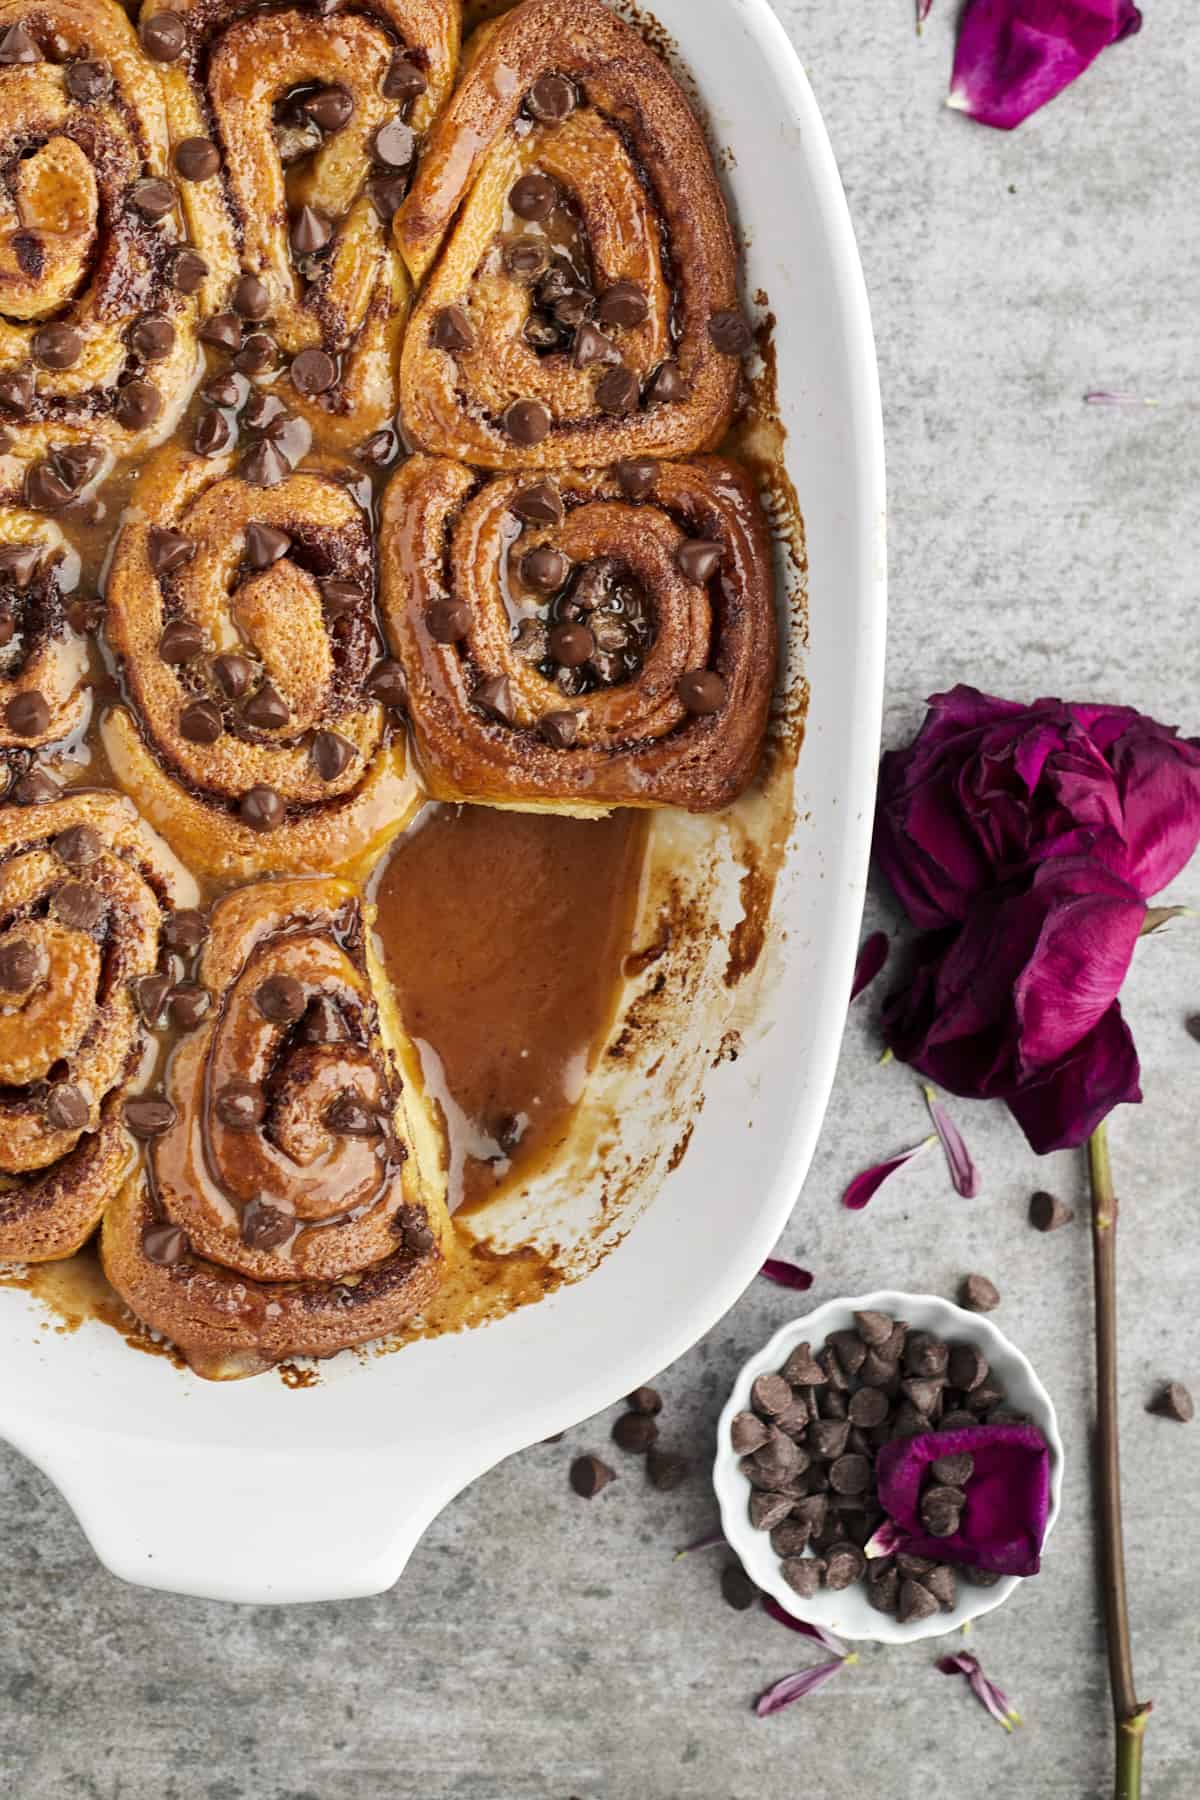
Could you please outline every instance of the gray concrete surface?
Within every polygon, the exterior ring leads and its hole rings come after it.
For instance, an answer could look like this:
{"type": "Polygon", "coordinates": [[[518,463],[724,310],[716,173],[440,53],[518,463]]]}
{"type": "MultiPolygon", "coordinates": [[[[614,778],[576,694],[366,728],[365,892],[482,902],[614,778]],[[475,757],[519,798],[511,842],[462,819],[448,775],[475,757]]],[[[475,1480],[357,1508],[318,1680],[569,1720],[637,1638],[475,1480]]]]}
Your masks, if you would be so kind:
{"type": "MultiPolygon", "coordinates": [[[[1085,1461],[1090,1398],[1088,1239],[1079,1226],[1043,1240],[1023,1223],[1034,1177],[1080,1203],[1083,1171],[1069,1156],[1039,1169],[1000,1110],[965,1109],[986,1187],[976,1202],[955,1200],[932,1161],[851,1221],[835,1205],[848,1174],[923,1129],[915,1086],[898,1070],[879,1070],[867,1003],[854,1012],[818,1157],[782,1246],[817,1272],[814,1299],[887,1280],[948,1292],[966,1268],[993,1274],[1006,1296],[998,1320],[1029,1350],[1054,1391],[1075,1465],[1047,1572],[972,1636],[986,1666],[1021,1703],[1027,1725],[1011,1740],[933,1667],[933,1649],[870,1650],[821,1695],[766,1723],[747,1710],[759,1688],[820,1654],[760,1616],[728,1611],[718,1595],[719,1552],[674,1563],[670,1551],[708,1528],[714,1509],[703,1478],[672,1495],[649,1494],[635,1470],[590,1506],[568,1493],[564,1472],[573,1450],[605,1447],[607,1418],[493,1471],[432,1527],[397,1591],[371,1602],[282,1610],[230,1609],[130,1590],[99,1570],[65,1505],[25,1463],[0,1450],[0,1789],[14,1800],[588,1800],[960,1799],[1089,1800],[1107,1793],[1108,1723],[1085,1461]]],[[[944,111],[953,6],[939,0],[924,40],[913,38],[910,0],[783,0],[779,6],[811,72],[844,170],[873,298],[889,437],[893,602],[886,732],[892,742],[915,726],[924,694],[961,677],[1013,694],[1109,695],[1200,727],[1196,607],[1200,454],[1195,426],[1200,144],[1195,131],[1200,18],[1191,0],[1147,0],[1145,32],[1105,56],[1075,91],[1007,138],[944,111]],[[1091,387],[1129,389],[1159,400],[1157,408],[1102,411],[1080,403],[1091,387]]],[[[1198,1793],[1196,1496],[1200,1432],[1149,1419],[1141,1409],[1157,1378],[1176,1374],[1198,1390],[1196,1102],[1200,1054],[1180,1022],[1200,1001],[1198,939],[1176,935],[1143,948],[1127,996],[1146,1071],[1147,1105],[1117,1118],[1113,1145],[1125,1207],[1122,1284],[1123,1387],[1131,1586],[1140,1687],[1157,1702],[1146,1749],[1152,1800],[1190,1800],[1198,1793]]],[[[790,1297],[760,1281],[705,1343],[663,1375],[667,1435],[684,1443],[707,1435],[735,1365],[790,1311],[790,1297]]]]}

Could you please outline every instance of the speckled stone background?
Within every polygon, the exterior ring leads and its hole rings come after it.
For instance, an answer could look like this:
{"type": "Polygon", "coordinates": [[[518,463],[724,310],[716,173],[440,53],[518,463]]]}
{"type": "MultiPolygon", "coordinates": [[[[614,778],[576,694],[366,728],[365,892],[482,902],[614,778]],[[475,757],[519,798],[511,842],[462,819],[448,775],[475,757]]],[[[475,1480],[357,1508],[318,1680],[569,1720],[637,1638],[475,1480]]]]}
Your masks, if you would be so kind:
{"type": "MultiPolygon", "coordinates": [[[[820,1150],[781,1247],[816,1271],[814,1300],[888,1281],[950,1293],[965,1270],[985,1270],[1004,1290],[998,1321],[1031,1354],[1055,1395],[1072,1461],[1066,1507],[1043,1575],[973,1633],[974,1648],[1021,1705],[1027,1724],[1011,1740],[933,1667],[934,1649],[872,1650],[819,1696],[765,1723],[748,1710],[761,1687],[821,1653],[757,1614],[728,1611],[718,1594],[721,1552],[673,1562],[671,1552],[714,1522],[704,1473],[670,1496],[648,1491],[636,1461],[592,1504],[569,1493],[565,1468],[578,1449],[605,1449],[611,1416],[503,1465],[454,1502],[428,1533],[396,1591],[372,1601],[277,1610],[231,1608],[132,1590],[100,1570],[63,1502],[29,1466],[0,1449],[0,1791],[15,1800],[715,1800],[962,1800],[1096,1800],[1107,1793],[1108,1720],[1086,1463],[1090,1427],[1089,1242],[1081,1225],[1043,1239],[1024,1220],[1035,1180],[1081,1204],[1082,1168],[1065,1155],[1039,1169],[1001,1110],[961,1108],[985,1181],[977,1201],[956,1200],[933,1158],[852,1219],[836,1203],[850,1173],[924,1130],[916,1084],[899,1069],[879,1069],[870,1000],[854,1009],[820,1150]]],[[[839,156],[862,249],[878,335],[890,462],[892,603],[885,740],[912,732],[926,694],[961,678],[1013,695],[1111,696],[1200,729],[1200,436],[1196,426],[1200,16],[1193,0],[1146,0],[1146,28],[1014,135],[991,133],[944,109],[954,6],[943,0],[918,41],[909,0],[776,0],[813,79],[839,156]],[[1159,404],[1105,411],[1081,403],[1089,388],[1128,389],[1159,404]]],[[[1114,1152],[1125,1209],[1122,1243],[1123,1410],[1130,1569],[1139,1686],[1157,1703],[1147,1742],[1149,1797],[1193,1800],[1200,1788],[1197,1527],[1200,1431],[1149,1418],[1142,1409],[1158,1378],[1177,1375],[1199,1392],[1197,1114],[1200,1053],[1181,1023],[1200,1003],[1200,939],[1182,932],[1142,946],[1127,992],[1149,1100],[1115,1119],[1114,1152]]],[[[665,1437],[706,1456],[713,1423],[736,1364],[794,1310],[788,1294],[759,1281],[709,1338],[663,1375],[665,1437]]],[[[868,922],[889,922],[877,897],[868,922]]]]}

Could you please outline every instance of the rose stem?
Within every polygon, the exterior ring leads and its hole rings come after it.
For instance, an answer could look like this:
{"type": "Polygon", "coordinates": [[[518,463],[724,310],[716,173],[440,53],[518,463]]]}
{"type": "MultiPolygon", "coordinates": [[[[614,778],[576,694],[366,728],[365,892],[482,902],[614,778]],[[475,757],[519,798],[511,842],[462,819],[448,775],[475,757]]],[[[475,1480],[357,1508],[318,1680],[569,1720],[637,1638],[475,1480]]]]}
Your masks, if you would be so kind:
{"type": "Polygon", "coordinates": [[[1140,1800],[1144,1731],[1151,1704],[1138,1703],[1134,1682],[1128,1615],[1121,1508],[1116,1343],[1116,1230],[1119,1207],[1113,1188],[1106,1128],[1102,1122],[1087,1142],[1092,1201],[1093,1262],[1096,1322],[1097,1429],[1096,1446],[1105,1619],[1116,1742],[1115,1800],[1140,1800]]]}

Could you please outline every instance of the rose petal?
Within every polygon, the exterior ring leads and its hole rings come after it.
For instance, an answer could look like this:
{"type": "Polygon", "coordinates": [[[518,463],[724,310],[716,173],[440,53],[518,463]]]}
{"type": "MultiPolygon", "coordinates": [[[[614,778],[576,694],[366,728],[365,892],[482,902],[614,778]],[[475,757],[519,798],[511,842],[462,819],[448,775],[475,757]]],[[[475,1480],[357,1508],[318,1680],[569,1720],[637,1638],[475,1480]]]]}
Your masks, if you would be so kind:
{"type": "Polygon", "coordinates": [[[954,1188],[961,1197],[975,1197],[980,1189],[978,1173],[959,1129],[933,1089],[925,1084],[924,1093],[931,1118],[944,1152],[954,1188]]]}
{"type": "Polygon", "coordinates": [[[960,25],[948,104],[991,126],[1010,130],[1075,80],[1107,45],[1139,28],[1142,16],[1131,0],[968,0],[960,25]]]}
{"type": "Polygon", "coordinates": [[[936,1668],[945,1675],[964,1675],[972,1691],[992,1716],[1008,1731],[1021,1722],[1020,1716],[1001,1689],[986,1677],[977,1658],[965,1651],[938,1659],[936,1668]]]}
{"type": "Polygon", "coordinates": [[[843,1204],[851,1210],[860,1210],[866,1206],[882,1184],[894,1173],[929,1149],[938,1139],[932,1134],[916,1145],[895,1156],[860,1173],[849,1185],[842,1196],[843,1204]]]}
{"type": "Polygon", "coordinates": [[[876,1461],[879,1502],[902,1535],[904,1550],[939,1561],[979,1567],[1003,1574],[1026,1576],[1037,1574],[1050,1506],[1049,1451],[1039,1431],[1026,1424],[995,1424],[929,1432],[881,1446],[876,1461]],[[972,1455],[974,1468],[965,1490],[966,1499],[956,1532],[937,1538],[925,1532],[920,1519],[920,1494],[928,1465],[939,1458],[966,1453],[972,1455]]]}
{"type": "Polygon", "coordinates": [[[776,1258],[767,1258],[759,1272],[762,1276],[780,1285],[794,1290],[803,1291],[811,1287],[814,1278],[810,1272],[789,1261],[776,1258]]]}
{"type": "Polygon", "coordinates": [[[836,1655],[843,1656],[847,1653],[845,1645],[835,1636],[819,1625],[798,1619],[791,1614],[770,1595],[764,1594],[762,1598],[763,1609],[772,1619],[794,1631],[812,1638],[836,1655]]]}
{"type": "Polygon", "coordinates": [[[673,1560],[678,1560],[690,1554],[706,1550],[727,1543],[724,1534],[718,1531],[690,1543],[674,1552],[673,1560]]]}
{"type": "Polygon", "coordinates": [[[1116,1000],[1091,1032],[1065,1057],[1006,1097],[1007,1104],[1036,1154],[1081,1147],[1116,1104],[1141,1102],[1140,1067],[1135,1044],[1116,1000]]]}
{"type": "Polygon", "coordinates": [[[850,997],[852,1003],[876,977],[887,961],[890,945],[887,933],[877,931],[867,938],[860,950],[856,964],[850,997]]]}
{"type": "Polygon", "coordinates": [[[853,1654],[813,1668],[786,1676],[760,1695],[754,1706],[758,1717],[766,1717],[821,1688],[850,1662],[858,1660],[853,1654]]]}

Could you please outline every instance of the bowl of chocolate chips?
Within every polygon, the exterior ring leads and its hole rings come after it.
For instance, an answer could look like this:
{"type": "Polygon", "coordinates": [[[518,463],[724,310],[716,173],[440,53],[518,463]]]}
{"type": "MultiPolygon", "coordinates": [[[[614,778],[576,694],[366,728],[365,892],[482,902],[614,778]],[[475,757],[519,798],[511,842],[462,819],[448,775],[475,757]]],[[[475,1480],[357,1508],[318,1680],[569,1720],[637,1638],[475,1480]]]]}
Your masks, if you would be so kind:
{"type": "Polygon", "coordinates": [[[1027,1358],[987,1318],[935,1296],[883,1291],[835,1300],[784,1326],[740,1371],[720,1419],[714,1477],[723,1530],[752,1580],[794,1616],[846,1637],[898,1643],[947,1633],[1003,1604],[1022,1580],[1038,1572],[1042,1549],[1060,1509],[1063,1451],[1053,1404],[1027,1358]]]}

